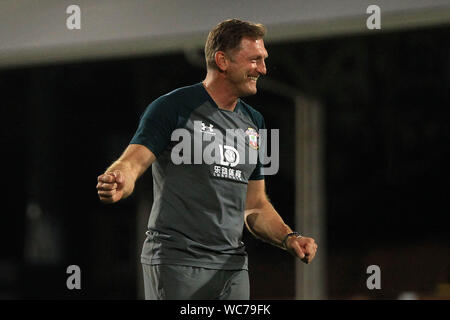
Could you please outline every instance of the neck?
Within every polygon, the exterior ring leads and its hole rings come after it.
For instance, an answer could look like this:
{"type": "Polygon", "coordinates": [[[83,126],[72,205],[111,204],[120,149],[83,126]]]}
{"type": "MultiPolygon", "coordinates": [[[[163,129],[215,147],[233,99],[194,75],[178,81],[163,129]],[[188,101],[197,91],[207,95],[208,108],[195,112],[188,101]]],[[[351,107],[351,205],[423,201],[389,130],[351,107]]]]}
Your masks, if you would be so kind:
{"type": "Polygon", "coordinates": [[[222,75],[217,71],[213,70],[209,70],[204,81],[202,82],[204,87],[220,109],[222,109],[230,111],[234,111],[239,97],[235,94],[231,86],[226,80],[222,79],[222,75]]]}

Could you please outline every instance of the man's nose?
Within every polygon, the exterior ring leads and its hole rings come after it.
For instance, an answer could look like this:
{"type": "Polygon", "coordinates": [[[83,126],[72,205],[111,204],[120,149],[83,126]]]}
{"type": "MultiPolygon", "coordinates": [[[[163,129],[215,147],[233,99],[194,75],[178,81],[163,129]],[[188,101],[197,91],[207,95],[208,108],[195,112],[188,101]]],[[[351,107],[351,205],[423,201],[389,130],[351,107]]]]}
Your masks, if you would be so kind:
{"type": "Polygon", "coordinates": [[[257,69],[258,73],[263,74],[261,75],[266,75],[267,71],[266,66],[264,60],[263,60],[258,64],[257,69]]]}

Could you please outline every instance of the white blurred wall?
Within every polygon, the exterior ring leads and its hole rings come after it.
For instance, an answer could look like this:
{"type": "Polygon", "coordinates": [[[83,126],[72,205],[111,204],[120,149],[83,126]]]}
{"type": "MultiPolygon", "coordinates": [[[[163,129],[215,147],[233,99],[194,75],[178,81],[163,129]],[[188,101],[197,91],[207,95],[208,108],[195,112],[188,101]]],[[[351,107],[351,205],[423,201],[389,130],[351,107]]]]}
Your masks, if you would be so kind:
{"type": "Polygon", "coordinates": [[[207,0],[164,0],[159,1],[139,0],[0,0],[0,67],[4,67],[36,63],[51,63],[65,61],[146,54],[164,51],[178,50],[188,47],[203,46],[208,31],[221,20],[234,17],[260,22],[268,26],[267,42],[303,38],[318,37],[357,32],[366,32],[367,7],[374,3],[381,8],[382,30],[391,30],[400,28],[450,23],[450,0],[395,0],[282,0],[278,1],[268,0],[227,1],[207,0]],[[74,3],[81,8],[81,30],[67,30],[66,19],[70,16],[66,12],[66,8],[74,3]]]}

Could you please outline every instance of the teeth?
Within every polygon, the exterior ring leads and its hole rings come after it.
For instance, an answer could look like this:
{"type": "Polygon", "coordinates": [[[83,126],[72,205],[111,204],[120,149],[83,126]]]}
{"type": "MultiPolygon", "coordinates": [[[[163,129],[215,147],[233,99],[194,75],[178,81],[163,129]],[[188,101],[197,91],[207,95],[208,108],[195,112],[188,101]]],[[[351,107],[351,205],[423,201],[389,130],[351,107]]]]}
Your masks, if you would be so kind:
{"type": "Polygon", "coordinates": [[[258,77],[249,76],[250,79],[255,81],[259,78],[258,77]]]}

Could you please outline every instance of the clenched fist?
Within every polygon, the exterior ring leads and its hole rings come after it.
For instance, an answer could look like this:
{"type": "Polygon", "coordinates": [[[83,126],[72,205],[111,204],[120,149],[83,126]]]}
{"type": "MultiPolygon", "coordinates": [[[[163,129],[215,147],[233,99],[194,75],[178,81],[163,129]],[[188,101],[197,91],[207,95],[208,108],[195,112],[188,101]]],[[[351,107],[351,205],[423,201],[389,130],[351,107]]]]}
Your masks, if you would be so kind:
{"type": "Polygon", "coordinates": [[[98,182],[97,187],[98,193],[100,200],[104,203],[114,203],[120,200],[123,196],[123,191],[125,179],[121,171],[117,170],[112,172],[107,172],[99,176],[98,177],[98,182]]]}
{"type": "Polygon", "coordinates": [[[313,238],[303,237],[289,237],[286,242],[286,248],[288,252],[297,257],[301,259],[301,261],[307,264],[311,262],[314,259],[318,246],[313,238]]]}

